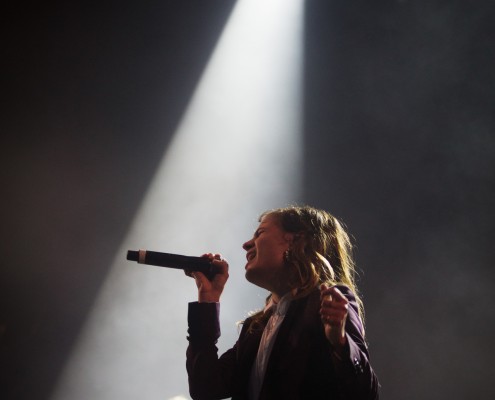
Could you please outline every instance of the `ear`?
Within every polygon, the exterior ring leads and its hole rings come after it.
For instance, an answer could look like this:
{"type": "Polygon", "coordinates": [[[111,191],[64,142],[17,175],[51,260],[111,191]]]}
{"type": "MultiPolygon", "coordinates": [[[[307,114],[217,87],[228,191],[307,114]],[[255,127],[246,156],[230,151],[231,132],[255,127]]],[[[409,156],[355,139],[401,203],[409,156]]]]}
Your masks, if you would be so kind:
{"type": "Polygon", "coordinates": [[[295,235],[294,233],[284,233],[283,237],[285,242],[289,244],[290,246],[293,243],[295,235]]]}
{"type": "Polygon", "coordinates": [[[295,242],[296,242],[302,238],[302,234],[300,233],[285,233],[284,236],[284,238],[289,245],[291,245],[295,242]]]}

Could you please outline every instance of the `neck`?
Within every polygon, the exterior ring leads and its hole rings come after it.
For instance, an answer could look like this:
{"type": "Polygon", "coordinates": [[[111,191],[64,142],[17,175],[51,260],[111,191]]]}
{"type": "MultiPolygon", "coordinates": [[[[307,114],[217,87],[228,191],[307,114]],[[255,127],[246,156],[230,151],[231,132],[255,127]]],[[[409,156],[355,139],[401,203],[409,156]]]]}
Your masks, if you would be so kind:
{"type": "Polygon", "coordinates": [[[284,291],[271,291],[271,296],[273,300],[275,303],[279,303],[280,299],[287,294],[291,292],[294,296],[296,290],[294,289],[288,289],[284,291]]]}

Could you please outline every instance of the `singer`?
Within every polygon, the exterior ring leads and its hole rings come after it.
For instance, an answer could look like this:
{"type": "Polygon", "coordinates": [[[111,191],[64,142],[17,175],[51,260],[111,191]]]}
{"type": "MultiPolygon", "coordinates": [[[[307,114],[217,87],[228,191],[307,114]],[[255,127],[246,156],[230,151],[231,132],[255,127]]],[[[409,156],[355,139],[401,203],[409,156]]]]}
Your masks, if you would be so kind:
{"type": "Polygon", "coordinates": [[[265,212],[259,218],[260,223],[252,238],[243,244],[246,255],[245,275],[247,280],[269,292],[264,309],[244,320],[239,338],[232,348],[219,357],[215,344],[220,335],[219,322],[220,297],[228,278],[228,263],[218,254],[204,254],[220,271],[209,281],[203,273],[197,271],[187,273],[195,279],[198,290],[198,302],[189,303],[187,364],[190,394],[193,399],[220,399],[224,398],[258,400],[322,399],[375,400],[379,398],[379,382],[370,364],[363,320],[364,309],[354,278],[355,272],[350,238],[339,221],[328,212],[307,206],[299,207],[294,206],[265,212]]]}

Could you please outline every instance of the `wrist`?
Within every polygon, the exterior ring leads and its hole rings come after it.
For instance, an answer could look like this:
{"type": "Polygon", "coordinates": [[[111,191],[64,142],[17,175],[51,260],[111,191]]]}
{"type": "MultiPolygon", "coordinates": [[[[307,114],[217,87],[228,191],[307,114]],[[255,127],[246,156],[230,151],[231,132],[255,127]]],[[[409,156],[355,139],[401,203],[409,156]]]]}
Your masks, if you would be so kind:
{"type": "Polygon", "coordinates": [[[346,355],[347,351],[347,339],[345,335],[343,337],[339,337],[339,339],[332,343],[331,344],[332,352],[337,358],[341,360],[346,355]]]}
{"type": "Polygon", "coordinates": [[[220,301],[220,297],[219,295],[211,294],[201,294],[201,292],[198,296],[198,302],[201,303],[217,303],[220,301]]]}

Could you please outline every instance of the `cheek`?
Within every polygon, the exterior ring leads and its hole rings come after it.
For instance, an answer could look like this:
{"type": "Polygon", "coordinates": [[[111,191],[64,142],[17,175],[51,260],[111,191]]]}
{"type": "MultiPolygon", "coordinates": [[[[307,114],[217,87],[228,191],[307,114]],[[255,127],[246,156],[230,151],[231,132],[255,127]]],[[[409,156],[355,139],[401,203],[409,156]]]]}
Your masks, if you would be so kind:
{"type": "Polygon", "coordinates": [[[271,247],[267,249],[265,249],[258,254],[258,259],[261,263],[265,263],[272,267],[277,266],[278,266],[284,263],[284,259],[283,252],[280,248],[275,247],[271,247]]]}

